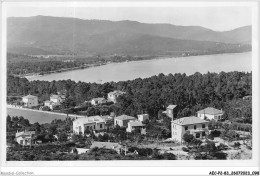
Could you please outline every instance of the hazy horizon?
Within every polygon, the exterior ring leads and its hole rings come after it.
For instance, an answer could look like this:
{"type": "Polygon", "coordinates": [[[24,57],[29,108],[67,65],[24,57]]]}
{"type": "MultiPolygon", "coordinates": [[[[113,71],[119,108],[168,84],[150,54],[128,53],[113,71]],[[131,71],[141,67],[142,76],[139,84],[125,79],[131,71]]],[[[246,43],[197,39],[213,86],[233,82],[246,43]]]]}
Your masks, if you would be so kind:
{"type": "Polygon", "coordinates": [[[170,24],[178,26],[200,26],[211,30],[218,31],[227,31],[241,27],[252,25],[251,12],[251,8],[246,6],[235,6],[227,7],[229,6],[220,7],[216,6],[216,7],[211,6],[207,7],[49,7],[29,7],[25,6],[21,7],[11,7],[6,8],[7,14],[6,12],[7,17],[27,17],[38,16],[67,17],[76,18],[84,20],[94,20],[123,21],[136,21],[141,23],[158,24],[170,24]]]}
{"type": "Polygon", "coordinates": [[[229,31],[244,27],[251,26],[252,26],[251,24],[247,25],[240,26],[232,29],[221,31],[214,30],[209,28],[198,25],[180,25],[168,23],[159,23],[161,22],[154,23],[142,22],[134,20],[126,20],[128,19],[124,20],[123,19],[121,20],[113,20],[97,19],[86,19],[75,17],[69,17],[57,16],[41,15],[34,15],[36,16],[31,16],[23,17],[11,16],[7,18],[26,18],[37,17],[41,16],[46,17],[63,18],[70,18],[82,20],[87,20],[92,21],[90,20],[97,21],[103,21],[120,22],[127,21],[140,23],[147,24],[166,24],[175,26],[179,26],[190,27],[194,26],[201,27],[211,30],[219,32],[222,32],[229,31]]]}

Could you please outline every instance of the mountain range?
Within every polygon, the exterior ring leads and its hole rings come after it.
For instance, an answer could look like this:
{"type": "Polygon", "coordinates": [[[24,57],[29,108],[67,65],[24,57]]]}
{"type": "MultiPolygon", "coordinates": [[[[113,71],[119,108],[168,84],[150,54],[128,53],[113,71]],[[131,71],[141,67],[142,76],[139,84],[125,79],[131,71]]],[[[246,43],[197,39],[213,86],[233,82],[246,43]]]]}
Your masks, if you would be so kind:
{"type": "Polygon", "coordinates": [[[251,51],[251,46],[252,26],[247,26],[241,27],[233,30],[221,32],[212,30],[198,26],[178,26],[170,24],[150,24],[127,20],[123,21],[91,20],[86,20],[73,18],[42,16],[36,16],[32,17],[9,17],[7,21],[7,52],[33,55],[52,54],[73,54],[94,55],[98,54],[105,55],[113,54],[130,55],[169,55],[182,52],[198,52],[206,53],[236,52],[251,51]]]}

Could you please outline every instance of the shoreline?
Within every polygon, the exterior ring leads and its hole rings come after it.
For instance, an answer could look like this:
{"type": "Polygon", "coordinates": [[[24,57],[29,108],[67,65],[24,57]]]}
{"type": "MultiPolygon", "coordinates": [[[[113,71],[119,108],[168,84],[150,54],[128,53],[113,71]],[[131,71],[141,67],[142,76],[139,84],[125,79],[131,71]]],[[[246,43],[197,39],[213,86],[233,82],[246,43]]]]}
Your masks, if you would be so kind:
{"type": "Polygon", "coordinates": [[[58,70],[54,71],[50,71],[50,72],[43,75],[40,75],[40,73],[33,73],[32,75],[24,76],[14,75],[19,77],[21,78],[25,78],[29,80],[27,81],[34,81],[29,79],[34,78],[35,78],[47,75],[55,74],[60,73],[73,71],[78,70],[90,69],[91,68],[103,66],[113,64],[121,64],[133,62],[140,62],[156,60],[166,59],[175,58],[185,58],[189,57],[206,56],[217,55],[232,54],[236,54],[252,52],[253,51],[245,51],[247,52],[242,52],[226,53],[208,54],[193,55],[185,56],[156,56],[145,59],[136,60],[132,60],[128,61],[128,60],[120,62],[111,62],[98,65],[86,66],[82,67],[76,67],[65,69],[58,70]]]}
{"type": "MultiPolygon", "coordinates": [[[[54,112],[50,111],[44,111],[32,109],[20,107],[17,107],[14,105],[7,104],[6,108],[9,109],[7,108],[12,109],[16,109],[26,111],[30,111],[42,113],[53,114],[67,116],[67,114],[63,113],[54,112]]],[[[73,114],[68,114],[69,117],[73,117],[77,118],[86,117],[86,116],[77,115],[73,114]]]]}

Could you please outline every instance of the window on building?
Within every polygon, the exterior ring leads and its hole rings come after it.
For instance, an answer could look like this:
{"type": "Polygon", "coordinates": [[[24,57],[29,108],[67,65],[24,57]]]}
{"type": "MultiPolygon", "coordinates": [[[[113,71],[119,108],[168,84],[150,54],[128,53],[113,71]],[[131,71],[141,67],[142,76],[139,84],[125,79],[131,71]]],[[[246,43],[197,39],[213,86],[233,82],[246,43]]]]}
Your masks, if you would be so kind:
{"type": "Polygon", "coordinates": [[[196,133],[196,138],[200,138],[200,133],[196,133]]]}
{"type": "Polygon", "coordinates": [[[185,126],[185,130],[188,130],[188,126],[185,126]]]}
{"type": "Polygon", "coordinates": [[[205,136],[205,132],[203,130],[202,135],[203,136],[205,136]]]}
{"type": "Polygon", "coordinates": [[[205,128],[205,124],[202,124],[202,128],[205,128]]]}
{"type": "Polygon", "coordinates": [[[100,128],[103,128],[102,124],[100,124],[100,128]]]}
{"type": "Polygon", "coordinates": [[[194,125],[194,130],[196,130],[196,125],[194,125]]]}

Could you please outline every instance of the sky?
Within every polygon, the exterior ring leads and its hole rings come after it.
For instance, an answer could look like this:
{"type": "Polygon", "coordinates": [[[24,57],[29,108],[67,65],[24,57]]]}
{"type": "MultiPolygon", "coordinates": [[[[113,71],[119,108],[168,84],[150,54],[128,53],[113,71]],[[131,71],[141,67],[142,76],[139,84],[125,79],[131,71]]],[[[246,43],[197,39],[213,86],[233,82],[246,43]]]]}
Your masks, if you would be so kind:
{"type": "Polygon", "coordinates": [[[115,21],[128,20],[141,22],[146,23],[168,23],[176,25],[189,26],[200,26],[211,29],[217,31],[225,31],[252,24],[251,13],[251,7],[247,6],[229,6],[194,7],[56,7],[25,7],[27,6],[19,7],[13,7],[13,6],[6,9],[8,17],[27,17],[41,15],[47,16],[68,17],[73,17],[83,19],[91,19],[108,20],[115,21]]]}

